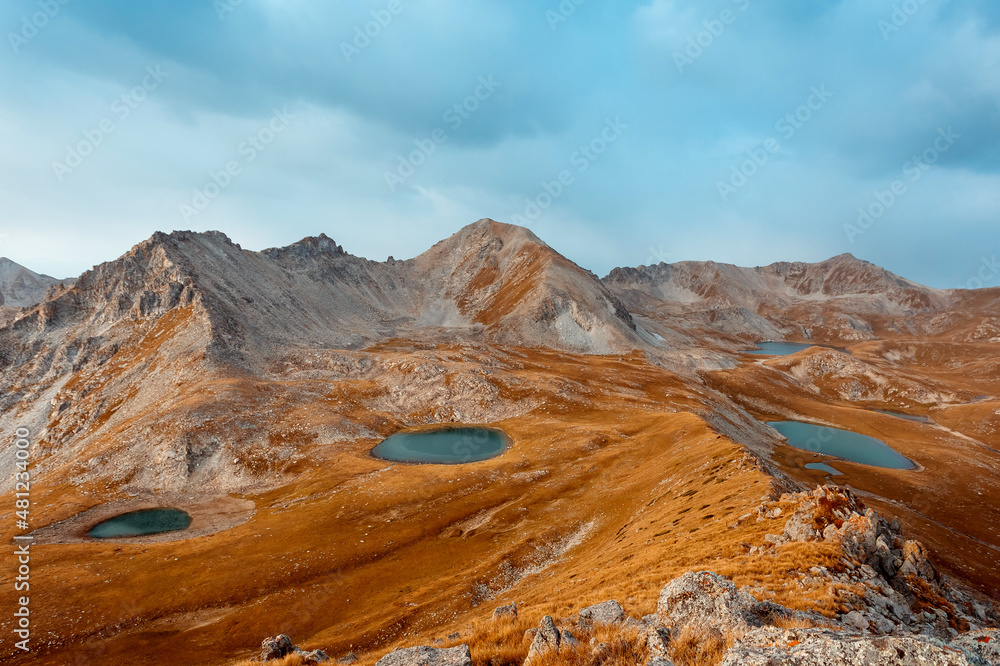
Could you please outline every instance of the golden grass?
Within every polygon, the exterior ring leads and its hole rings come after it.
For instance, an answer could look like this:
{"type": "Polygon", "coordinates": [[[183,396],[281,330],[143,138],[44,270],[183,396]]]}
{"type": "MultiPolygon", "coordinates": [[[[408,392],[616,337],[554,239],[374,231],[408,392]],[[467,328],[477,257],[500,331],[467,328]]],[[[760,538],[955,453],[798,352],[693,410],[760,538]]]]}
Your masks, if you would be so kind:
{"type": "Polygon", "coordinates": [[[676,637],[671,641],[670,650],[670,656],[676,666],[716,666],[722,659],[726,651],[732,647],[738,637],[734,635],[725,635],[718,630],[688,625],[682,628],[676,637]]]}
{"type": "MultiPolygon", "coordinates": [[[[749,462],[738,445],[714,432],[697,413],[702,403],[680,380],[633,357],[581,357],[524,349],[499,359],[506,366],[491,376],[504,401],[545,404],[499,423],[516,441],[505,456],[461,467],[386,465],[367,454],[375,440],[359,439],[320,446],[297,433],[315,432],[345,418],[372,432],[384,434],[404,421],[420,421],[422,412],[400,415],[378,402],[407,377],[402,370],[379,379],[269,383],[208,376],[188,395],[189,407],[213,418],[204,433],[225,423],[225,404],[237,396],[252,424],[302,446],[305,469],[281,487],[251,496],[258,509],[252,521],[206,538],[159,544],[88,544],[51,547],[40,575],[41,630],[56,633],[65,642],[44,666],[70,663],[87,636],[109,635],[107,664],[126,663],[138,640],[168,660],[184,661],[177,643],[149,618],[175,618],[174,631],[187,631],[190,641],[215,646],[220,663],[248,656],[263,637],[282,631],[301,644],[325,649],[334,659],[355,651],[367,666],[397,646],[428,645],[458,629],[479,666],[521,663],[528,650],[522,634],[545,614],[565,618],[592,604],[616,598],[634,618],[653,612],[662,586],[688,571],[710,570],[733,579],[737,585],[761,588],[754,594],[798,610],[815,610],[830,616],[844,609],[845,586],[799,587],[799,575],[815,565],[841,571],[839,547],[824,543],[789,544],[750,558],[747,546],[762,545],[766,533],[781,533],[793,502],[769,502],[784,509],[777,519],[736,521],[773,494],[772,479],[749,462]],[[499,605],[519,601],[523,617],[507,627],[475,624],[499,605]],[[577,545],[549,558],[545,550],[560,538],[591,522],[592,527],[577,545]],[[568,394],[566,385],[587,387],[568,394]],[[521,577],[502,578],[511,569],[521,577]]],[[[397,354],[409,367],[421,360],[452,364],[474,363],[474,352],[457,347],[397,354]],[[441,359],[451,354],[473,361],[441,359]]],[[[54,520],[75,513],[79,489],[55,487],[44,508],[54,520]]]]}

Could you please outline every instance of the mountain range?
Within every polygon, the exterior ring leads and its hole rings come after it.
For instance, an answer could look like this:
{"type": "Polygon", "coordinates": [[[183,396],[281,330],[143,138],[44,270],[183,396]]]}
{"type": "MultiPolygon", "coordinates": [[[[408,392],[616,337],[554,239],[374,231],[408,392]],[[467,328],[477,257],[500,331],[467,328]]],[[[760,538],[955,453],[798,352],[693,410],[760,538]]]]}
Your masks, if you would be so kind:
{"type": "MultiPolygon", "coordinates": [[[[352,255],[325,234],[262,252],[245,250],[220,232],[157,233],[122,256],[63,282],[4,263],[4,319],[0,320],[0,431],[30,430],[35,541],[46,555],[36,602],[52,639],[38,663],[155,663],[162,652],[178,663],[217,664],[219,655],[242,656],[250,643],[284,628],[345,652],[359,645],[375,654],[419,631],[435,631],[513,589],[540,609],[557,599],[576,608],[580,586],[646,603],[652,590],[693,567],[709,566],[806,609],[813,593],[830,616],[868,607],[849,595],[862,574],[842,572],[848,588],[827,596],[831,578],[816,577],[813,592],[801,594],[803,579],[768,550],[794,507],[787,494],[826,481],[812,454],[785,445],[767,421],[802,420],[877,436],[920,465],[913,470],[884,470],[835,459],[852,490],[884,514],[896,516],[932,550],[941,569],[989,595],[1000,583],[995,560],[1000,491],[989,470],[1000,464],[996,341],[1000,343],[1000,289],[930,289],[846,254],[816,264],[782,263],[756,268],[693,262],[616,269],[602,279],[571,261],[526,229],[481,219],[412,259],[377,262],[352,255]],[[446,424],[491,424],[515,442],[503,456],[471,465],[400,465],[372,457],[371,448],[396,431],[446,424]],[[154,506],[176,506],[195,516],[187,533],[99,544],[84,533],[97,518],[154,506]],[[766,339],[816,343],[793,355],[768,358],[740,354],[766,339]],[[206,654],[190,655],[182,645],[210,645],[206,654]],[[925,422],[900,419],[889,412],[910,412],[925,422]]],[[[788,553],[800,568],[840,566],[825,545],[791,542],[788,553]]],[[[889,560],[916,549],[886,526],[889,560]]],[[[859,525],[879,522],[847,494],[859,525]]],[[[943,606],[947,623],[976,615],[943,606]]],[[[13,461],[13,439],[0,452],[13,461]]]]}

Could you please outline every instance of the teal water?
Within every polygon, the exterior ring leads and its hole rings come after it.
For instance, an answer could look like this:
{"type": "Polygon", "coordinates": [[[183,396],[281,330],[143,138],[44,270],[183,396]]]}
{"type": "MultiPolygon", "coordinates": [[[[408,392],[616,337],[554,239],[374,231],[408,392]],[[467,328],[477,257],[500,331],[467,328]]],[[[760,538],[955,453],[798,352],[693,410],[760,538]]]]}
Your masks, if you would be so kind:
{"type": "Polygon", "coordinates": [[[890,411],[882,410],[874,410],[876,412],[915,422],[926,423],[932,423],[932,421],[929,417],[920,415],[913,415],[890,411]]]}
{"type": "Polygon", "coordinates": [[[780,342],[760,342],[757,349],[742,352],[748,354],[778,356],[788,355],[807,349],[814,345],[800,343],[780,342]]]}
{"type": "Polygon", "coordinates": [[[832,475],[843,475],[844,473],[838,470],[831,466],[824,463],[808,463],[803,466],[808,469],[820,470],[832,475]]]}
{"type": "Polygon", "coordinates": [[[462,427],[449,427],[435,430],[409,433],[397,433],[387,438],[371,451],[374,456],[391,461],[421,463],[458,464],[481,461],[501,455],[511,443],[507,435],[497,430],[486,428],[462,427]]]}
{"type": "Polygon", "coordinates": [[[878,439],[849,431],[793,421],[767,422],[787,439],[789,445],[799,449],[841,458],[854,462],[879,467],[895,469],[911,469],[916,466],[908,459],[878,439]]]}
{"type": "Polygon", "coordinates": [[[130,512],[116,516],[96,525],[88,531],[88,536],[96,538],[107,538],[149,535],[182,530],[190,526],[192,519],[186,512],[176,509],[168,509],[156,508],[130,512]]]}

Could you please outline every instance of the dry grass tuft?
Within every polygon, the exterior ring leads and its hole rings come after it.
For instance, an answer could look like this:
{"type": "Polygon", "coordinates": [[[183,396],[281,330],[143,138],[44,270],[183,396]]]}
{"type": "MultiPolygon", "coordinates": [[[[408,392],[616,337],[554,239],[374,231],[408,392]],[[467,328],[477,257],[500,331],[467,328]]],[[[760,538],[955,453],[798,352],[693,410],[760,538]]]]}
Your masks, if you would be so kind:
{"type": "Polygon", "coordinates": [[[537,619],[527,616],[509,617],[494,619],[478,620],[462,633],[460,638],[446,642],[443,647],[452,647],[464,644],[469,646],[474,666],[520,666],[523,662],[530,646],[530,640],[525,636],[525,632],[538,624],[537,619]]]}
{"type": "Polygon", "coordinates": [[[733,635],[724,635],[720,630],[688,625],[681,629],[676,639],[671,641],[670,650],[670,657],[677,666],[717,666],[721,661],[726,651],[732,647],[738,637],[733,635]]]}

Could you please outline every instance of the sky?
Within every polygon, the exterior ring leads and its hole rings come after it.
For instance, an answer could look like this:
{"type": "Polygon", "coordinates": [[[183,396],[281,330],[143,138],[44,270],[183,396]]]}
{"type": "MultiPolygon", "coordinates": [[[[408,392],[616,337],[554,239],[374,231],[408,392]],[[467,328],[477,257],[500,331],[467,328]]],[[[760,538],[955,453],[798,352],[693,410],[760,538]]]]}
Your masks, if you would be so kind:
{"type": "Polygon", "coordinates": [[[324,232],[353,254],[378,260],[413,257],[467,224],[485,217],[529,227],[551,246],[600,276],[617,267],[700,259],[754,266],[779,261],[819,261],[846,252],[923,283],[942,288],[1000,286],[1000,3],[992,0],[660,0],[607,2],[592,0],[356,0],[350,3],[325,0],[4,0],[0,13],[0,254],[40,272],[66,278],[117,257],[158,230],[221,230],[246,249],[261,250],[324,232]]]}

